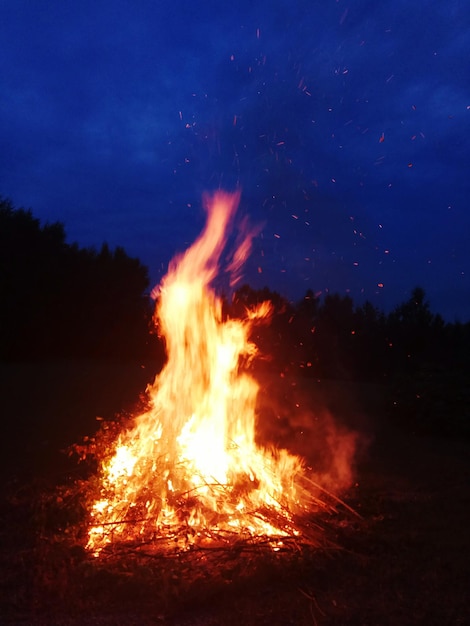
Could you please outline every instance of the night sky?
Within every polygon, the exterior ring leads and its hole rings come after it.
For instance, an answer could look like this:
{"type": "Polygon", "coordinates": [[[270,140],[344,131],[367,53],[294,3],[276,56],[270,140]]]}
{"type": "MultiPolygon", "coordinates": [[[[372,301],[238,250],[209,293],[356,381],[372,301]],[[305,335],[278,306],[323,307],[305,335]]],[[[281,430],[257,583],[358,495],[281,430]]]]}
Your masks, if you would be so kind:
{"type": "Polygon", "coordinates": [[[63,221],[69,240],[83,246],[119,245],[148,266],[153,284],[160,280],[172,256],[192,243],[205,222],[200,198],[205,190],[242,188],[241,215],[260,228],[244,279],[255,288],[267,286],[296,302],[306,291],[350,293],[357,305],[368,299],[385,311],[408,299],[414,286],[424,287],[432,309],[450,321],[470,319],[470,5],[467,0],[382,0],[253,0],[240,2],[164,0],[1,0],[0,11],[0,193],[19,207],[30,208],[42,223],[63,221]]]}

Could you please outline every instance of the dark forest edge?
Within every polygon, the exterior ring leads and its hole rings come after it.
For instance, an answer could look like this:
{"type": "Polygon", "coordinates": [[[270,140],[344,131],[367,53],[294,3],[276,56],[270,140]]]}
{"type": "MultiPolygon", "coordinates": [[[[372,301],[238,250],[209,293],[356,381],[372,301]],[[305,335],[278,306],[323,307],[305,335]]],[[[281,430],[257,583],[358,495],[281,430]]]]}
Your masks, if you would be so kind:
{"type": "MultiPolygon", "coordinates": [[[[270,300],[274,308],[270,324],[256,327],[253,338],[262,356],[256,367],[289,380],[297,377],[345,380],[386,384],[398,417],[414,428],[444,434],[470,434],[470,393],[466,384],[470,367],[470,323],[446,323],[440,315],[432,312],[423,289],[415,287],[408,300],[386,314],[368,302],[357,308],[349,295],[329,294],[320,299],[309,289],[300,302],[292,303],[268,288],[256,290],[245,284],[224,302],[225,315],[242,316],[245,310],[260,301],[270,300]]],[[[149,283],[148,269],[137,259],[129,257],[123,248],[110,249],[105,242],[99,250],[66,243],[65,226],[60,222],[42,225],[30,210],[16,209],[9,200],[0,199],[0,362],[31,361],[59,358],[150,359],[162,364],[164,360],[164,346],[156,331],[153,319],[154,304],[148,295],[149,283]]]]}

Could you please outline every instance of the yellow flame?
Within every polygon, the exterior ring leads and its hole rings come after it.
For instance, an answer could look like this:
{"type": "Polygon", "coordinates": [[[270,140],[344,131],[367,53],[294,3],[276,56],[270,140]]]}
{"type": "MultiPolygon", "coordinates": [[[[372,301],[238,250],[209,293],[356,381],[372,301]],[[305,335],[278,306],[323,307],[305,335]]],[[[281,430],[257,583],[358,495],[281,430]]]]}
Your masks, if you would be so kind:
{"type": "MultiPolygon", "coordinates": [[[[160,295],[156,315],[160,330],[165,337],[168,361],[149,389],[149,410],[135,418],[133,429],[121,433],[112,450],[110,459],[102,464],[100,493],[91,510],[92,525],[88,536],[88,547],[97,555],[107,543],[147,539],[173,531],[185,524],[197,533],[213,530],[280,536],[292,533],[291,510],[300,502],[295,480],[302,471],[301,460],[282,449],[274,453],[257,446],[255,440],[255,410],[258,384],[241,366],[241,361],[249,362],[256,354],[256,348],[248,339],[251,326],[258,318],[270,316],[270,304],[265,302],[248,312],[245,320],[223,319],[221,301],[209,287],[217,273],[229,223],[238,206],[239,195],[219,192],[205,200],[208,216],[205,231],[187,252],[174,260],[160,286],[160,295]],[[269,511],[276,513],[276,523],[270,519],[269,511]]],[[[235,271],[249,252],[252,236],[246,235],[232,257],[231,270],[235,271]]]]}

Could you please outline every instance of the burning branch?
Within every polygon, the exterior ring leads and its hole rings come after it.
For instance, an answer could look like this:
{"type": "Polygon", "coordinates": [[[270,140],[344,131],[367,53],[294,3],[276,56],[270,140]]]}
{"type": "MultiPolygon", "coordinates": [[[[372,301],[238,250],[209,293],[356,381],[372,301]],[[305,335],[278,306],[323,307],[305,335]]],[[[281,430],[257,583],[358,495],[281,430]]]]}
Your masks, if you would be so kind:
{"type": "MultiPolygon", "coordinates": [[[[248,340],[252,325],[270,314],[269,303],[264,302],[248,312],[245,320],[223,318],[221,301],[209,287],[219,270],[220,258],[225,246],[227,228],[237,208],[239,195],[219,192],[205,199],[208,217],[204,231],[190,249],[173,260],[161,284],[156,320],[166,340],[168,359],[165,367],[148,390],[149,407],[104,450],[97,449],[97,457],[100,462],[99,489],[90,508],[90,523],[87,548],[98,557],[106,549],[126,545],[153,553],[173,546],[180,550],[196,547],[207,549],[237,545],[242,539],[246,546],[268,543],[273,550],[280,550],[290,543],[299,541],[301,533],[315,535],[299,522],[299,516],[315,508],[332,510],[331,506],[313,496],[305,479],[303,460],[283,449],[266,450],[255,443],[255,411],[258,385],[242,364],[256,357],[256,347],[248,340]]],[[[232,256],[231,270],[237,271],[249,252],[251,237],[248,233],[232,256]]]]}

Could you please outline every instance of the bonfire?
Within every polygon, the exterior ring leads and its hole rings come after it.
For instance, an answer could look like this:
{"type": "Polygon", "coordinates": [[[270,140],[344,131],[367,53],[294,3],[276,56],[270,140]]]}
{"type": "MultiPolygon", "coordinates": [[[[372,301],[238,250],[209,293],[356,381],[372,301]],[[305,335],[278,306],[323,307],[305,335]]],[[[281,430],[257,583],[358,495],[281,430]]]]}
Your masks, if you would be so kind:
{"type": "Polygon", "coordinates": [[[186,252],[173,260],[157,291],[155,321],[166,345],[167,363],[147,390],[147,404],[144,412],[134,417],[111,441],[109,436],[101,439],[107,443],[96,449],[99,465],[98,482],[90,505],[87,549],[96,557],[119,546],[145,546],[146,551],[171,550],[182,552],[198,547],[231,546],[238,542],[268,544],[271,550],[281,550],[290,540],[301,541],[308,533],[307,526],[300,521],[313,508],[330,506],[307,476],[303,460],[286,450],[261,447],[256,441],[256,408],[259,385],[250,372],[250,365],[257,355],[256,346],[249,340],[252,326],[271,316],[271,305],[267,301],[247,310],[244,320],[224,317],[221,299],[211,285],[221,270],[222,257],[234,281],[250,250],[253,233],[241,234],[234,251],[228,256],[226,251],[227,233],[238,207],[239,195],[220,192],[206,198],[207,222],[202,234],[186,252]]]}

